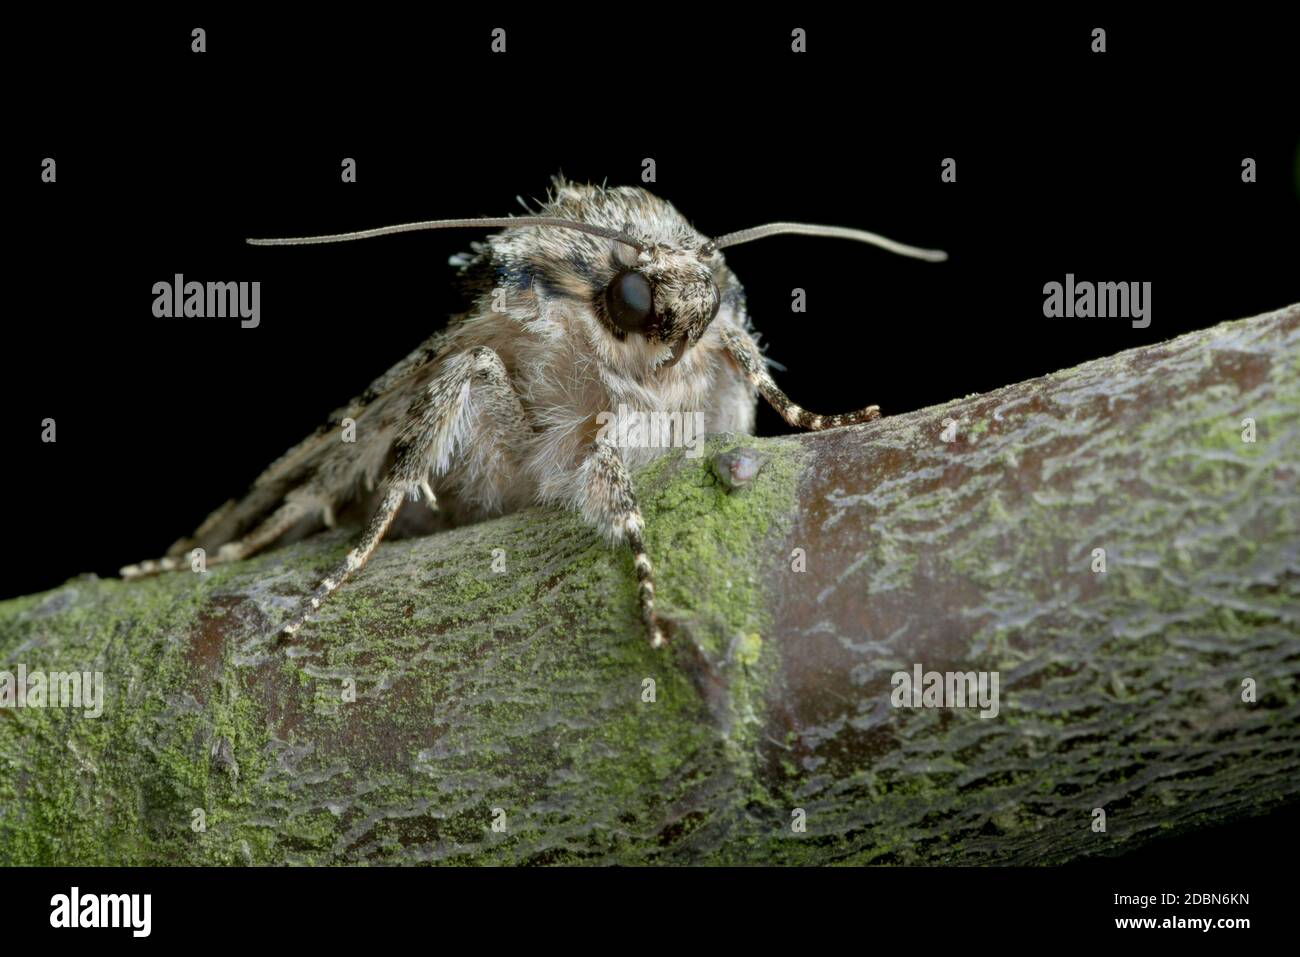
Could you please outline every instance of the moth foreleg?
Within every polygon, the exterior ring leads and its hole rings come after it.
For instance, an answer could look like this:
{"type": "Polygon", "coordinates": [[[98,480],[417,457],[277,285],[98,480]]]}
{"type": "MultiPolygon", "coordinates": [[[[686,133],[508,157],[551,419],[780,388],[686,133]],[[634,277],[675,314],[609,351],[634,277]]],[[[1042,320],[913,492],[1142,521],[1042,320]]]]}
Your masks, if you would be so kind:
{"type": "Polygon", "coordinates": [[[294,635],[319,608],[325,598],[364,566],[387,531],[406,498],[421,496],[433,507],[437,505],[429,476],[446,473],[453,457],[475,433],[485,433],[504,444],[519,443],[529,430],[526,416],[500,356],[491,348],[479,347],[448,359],[444,368],[411,405],[395,445],[396,457],[384,485],[384,494],[360,541],[319,585],[294,617],[280,630],[285,637],[294,635]]]}
{"type": "Polygon", "coordinates": [[[810,412],[790,400],[772,379],[761,353],[751,337],[737,330],[723,330],[722,337],[729,354],[736,362],[758,392],[790,426],[816,431],[874,420],[880,417],[879,407],[874,405],[852,412],[834,415],[821,415],[810,412]]]}
{"type": "Polygon", "coordinates": [[[635,497],[630,473],[615,448],[603,441],[597,441],[583,466],[582,511],[587,521],[603,531],[610,540],[616,543],[625,541],[631,549],[638,582],[638,594],[642,621],[652,647],[661,648],[666,642],[655,612],[653,565],[645,550],[643,538],[644,521],[635,497]]]}
{"type": "Polygon", "coordinates": [[[335,590],[366,563],[388,529],[401,506],[407,494],[403,488],[390,482],[380,505],[371,518],[359,543],[349,552],[345,558],[317,587],[299,611],[280,631],[283,636],[292,637],[319,607],[326,597],[335,590]]]}

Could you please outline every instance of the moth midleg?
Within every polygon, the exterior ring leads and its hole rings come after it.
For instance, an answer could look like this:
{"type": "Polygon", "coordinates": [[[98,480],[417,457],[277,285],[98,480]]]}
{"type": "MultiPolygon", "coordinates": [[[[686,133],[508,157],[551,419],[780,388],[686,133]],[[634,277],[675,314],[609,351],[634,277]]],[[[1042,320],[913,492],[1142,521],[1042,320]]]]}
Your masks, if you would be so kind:
{"type": "Polygon", "coordinates": [[[500,437],[504,441],[517,442],[529,432],[528,420],[502,360],[492,348],[479,347],[449,358],[442,369],[410,407],[396,446],[396,458],[385,481],[383,497],[359,542],[313,592],[302,608],[280,631],[286,636],[293,636],[321,605],[324,599],[364,566],[389,528],[404,500],[416,493],[430,500],[433,496],[429,476],[446,473],[457,450],[463,446],[472,430],[500,437]]]}
{"type": "Polygon", "coordinates": [[[616,450],[607,441],[595,441],[585,471],[583,513],[587,520],[601,528],[614,541],[626,541],[632,552],[638,583],[638,595],[642,620],[652,647],[661,648],[666,642],[656,616],[654,600],[655,591],[653,565],[645,550],[643,539],[644,521],[635,497],[630,473],[616,450]]]}
{"type": "Polygon", "coordinates": [[[764,399],[793,427],[815,431],[874,420],[880,417],[879,407],[874,405],[847,413],[832,415],[821,415],[808,411],[789,399],[770,376],[761,353],[751,337],[737,330],[723,330],[722,337],[729,355],[735,360],[750,382],[764,399]]]}

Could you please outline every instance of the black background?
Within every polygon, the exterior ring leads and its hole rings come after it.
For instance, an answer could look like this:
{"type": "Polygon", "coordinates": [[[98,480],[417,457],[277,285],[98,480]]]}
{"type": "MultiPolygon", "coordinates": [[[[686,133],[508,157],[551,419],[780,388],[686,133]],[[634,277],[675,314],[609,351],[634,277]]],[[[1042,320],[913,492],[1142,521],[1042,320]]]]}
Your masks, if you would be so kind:
{"type": "MultiPolygon", "coordinates": [[[[3,391],[20,508],[10,533],[25,549],[0,582],[0,596],[49,588],[78,573],[113,574],[120,565],[158,555],[464,305],[447,258],[480,236],[466,230],[306,248],[248,248],[243,238],[333,232],[420,219],[522,213],[514,197],[542,197],[556,171],[576,180],[639,184],[643,157],[657,161],[656,190],[709,235],[780,219],[852,225],[951,253],[950,262],[930,265],[843,241],[783,236],[727,250],[783,387],[797,402],[824,413],[876,403],[893,415],[1300,300],[1300,123],[1274,30],[1138,22],[1129,17],[808,17],[809,53],[790,53],[788,16],[583,18],[576,10],[565,16],[370,21],[227,22],[202,15],[165,23],[33,27],[16,37],[38,63],[18,101],[14,185],[18,220],[3,391]],[[200,281],[262,281],[261,327],[243,330],[237,320],[163,320],[152,316],[152,285],[180,273],[200,281]],[[1078,279],[1152,282],[1152,325],[1141,330],[1122,320],[1047,320],[1042,313],[1044,282],[1078,279]],[[200,21],[208,31],[208,53],[190,53],[190,28],[200,21]],[[491,26],[507,27],[507,54],[489,52],[491,26]],[[1108,26],[1108,52],[1089,52],[1095,23],[1108,26]],[[58,183],[39,182],[41,157],[57,159],[58,183]],[[1242,157],[1258,160],[1259,183],[1241,183],[1242,157]],[[340,182],[342,157],[358,160],[358,183],[340,182]],[[790,312],[792,288],[807,290],[807,314],[790,312]],[[39,441],[44,417],[57,420],[58,443],[39,441]],[[957,159],[957,183],[939,181],[944,157],[957,159]]],[[[759,434],[787,431],[764,405],[759,434]]]]}
{"type": "MultiPolygon", "coordinates": [[[[897,414],[1300,300],[1300,130],[1284,24],[1256,11],[1249,22],[1147,20],[1097,9],[1086,16],[800,11],[732,14],[650,7],[565,8],[545,15],[444,10],[423,19],[304,14],[292,23],[197,14],[130,21],[48,20],[15,26],[10,38],[12,111],[5,161],[11,216],[3,392],[11,511],[1,596],[48,589],[79,573],[113,574],[120,565],[157,555],[463,306],[446,258],[467,248],[475,232],[428,233],[334,246],[255,250],[243,238],[333,232],[421,219],[522,213],[514,197],[543,197],[551,175],[637,185],[645,156],[657,161],[657,191],[709,235],[783,218],[855,226],[951,253],[950,262],[932,265],[833,240],[780,237],[726,251],[785,390],[819,413],[877,404],[897,414]],[[158,320],[151,315],[152,285],[179,273],[199,281],[262,281],[261,327],[243,330],[237,320],[158,320]],[[1151,281],[1153,323],[1044,319],[1042,286],[1069,273],[1095,281],[1151,281]],[[808,29],[808,54],[790,53],[791,27],[808,29]],[[1108,53],[1090,53],[1091,27],[1108,28],[1108,53]],[[190,53],[190,28],[206,27],[208,53],[190,53]],[[492,27],[508,29],[508,53],[489,52],[492,27]],[[42,157],[58,160],[57,184],[39,182],[42,157]],[[340,182],[342,157],[358,160],[358,183],[340,182]],[[1257,159],[1259,183],[1241,183],[1241,159],[1257,159]],[[791,288],[807,290],[807,314],[790,313],[791,288]],[[957,159],[957,183],[940,182],[942,158],[957,159]],[[58,443],[39,441],[43,418],[57,420],[58,443]]],[[[759,433],[787,431],[764,407],[759,433]]]]}

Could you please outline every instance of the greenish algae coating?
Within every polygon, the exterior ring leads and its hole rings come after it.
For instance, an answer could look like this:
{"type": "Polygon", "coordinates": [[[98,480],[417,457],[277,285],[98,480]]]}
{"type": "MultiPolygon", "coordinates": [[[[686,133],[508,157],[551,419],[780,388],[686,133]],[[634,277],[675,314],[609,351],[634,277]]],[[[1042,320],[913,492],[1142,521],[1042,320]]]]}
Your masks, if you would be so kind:
{"type": "Polygon", "coordinates": [[[728,493],[706,464],[733,439],[715,438],[699,459],[667,457],[636,477],[672,650],[652,652],[638,627],[630,556],[604,547],[571,516],[535,511],[417,541],[388,543],[287,651],[265,638],[348,545],[334,534],[237,566],[139,583],[84,581],[0,605],[0,667],[103,669],[110,685],[104,717],[91,720],[72,712],[0,709],[0,863],[815,863],[1060,862],[1294,800],[1297,783],[1296,447],[1300,447],[1300,367],[1294,311],[1230,324],[983,396],[805,440],[742,440],[771,457],[754,483],[728,493]],[[913,661],[1001,669],[1006,694],[998,721],[938,711],[879,714],[882,680],[913,661]],[[815,539],[806,576],[770,567],[815,539]],[[951,446],[936,439],[947,414],[964,423],[951,446]],[[1257,705],[1239,701],[1244,673],[1260,679],[1257,705]],[[1097,543],[1109,550],[1104,579],[1088,570],[1097,543]],[[1106,808],[1111,831],[1094,835],[1088,814],[1106,808]],[[1259,443],[1242,444],[1243,416],[1255,419],[1259,443]],[[506,573],[491,571],[497,549],[504,549],[506,573]]]}
{"type": "Polygon", "coordinates": [[[276,650],[267,638],[292,604],[347,547],[338,534],[235,565],[129,583],[79,578],[53,591],[0,604],[0,668],[104,671],[107,687],[104,711],[97,719],[66,709],[0,709],[0,864],[247,864],[458,861],[481,863],[690,860],[714,851],[706,833],[743,814],[741,805],[719,806],[720,794],[740,798],[751,790],[748,762],[769,675],[760,636],[768,619],[752,557],[779,535],[794,507],[799,447],[781,439],[761,443],[773,456],[751,487],[728,494],[708,469],[709,456],[732,441],[714,438],[703,457],[662,459],[636,478],[660,581],[659,607],[677,636],[671,652],[652,651],[639,628],[630,556],[606,547],[570,515],[535,510],[425,539],[386,543],[364,573],[339,592],[291,650],[276,650]],[[724,689],[705,700],[694,682],[701,668],[724,689]],[[506,573],[491,571],[494,548],[506,548],[506,573]]]}

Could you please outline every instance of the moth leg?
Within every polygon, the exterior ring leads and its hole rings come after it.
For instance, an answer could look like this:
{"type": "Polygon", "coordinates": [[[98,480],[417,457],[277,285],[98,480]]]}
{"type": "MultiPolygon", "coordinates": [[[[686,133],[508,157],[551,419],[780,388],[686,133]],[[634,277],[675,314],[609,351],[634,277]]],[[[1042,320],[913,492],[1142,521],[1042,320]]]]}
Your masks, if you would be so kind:
{"type": "Polygon", "coordinates": [[[418,492],[421,499],[432,512],[438,512],[439,508],[436,495],[427,479],[418,486],[418,492]]]}
{"type": "Polygon", "coordinates": [[[437,505],[429,478],[447,472],[453,456],[473,437],[473,430],[488,428],[504,443],[518,443],[530,431],[525,413],[502,360],[494,350],[480,346],[449,359],[444,368],[411,405],[395,446],[396,457],[385,483],[383,497],[358,544],[318,586],[297,614],[280,630],[284,637],[292,637],[320,607],[324,599],[364,566],[388,530],[406,498],[424,497],[432,509],[437,505]]]}
{"type": "Polygon", "coordinates": [[[246,536],[235,541],[220,545],[216,554],[210,561],[220,562],[237,561],[249,557],[274,543],[309,517],[321,518],[324,510],[318,505],[309,505],[297,498],[290,498],[246,536]]]}
{"type": "Polygon", "coordinates": [[[381,504],[372,517],[358,545],[349,551],[343,562],[339,565],[319,584],[303,607],[280,631],[283,636],[292,637],[319,607],[324,599],[341,585],[356,571],[363,567],[383,537],[400,508],[405,497],[405,491],[390,484],[381,504]]]}
{"type": "Polygon", "coordinates": [[[643,539],[644,521],[635,497],[630,474],[615,448],[604,441],[597,441],[583,467],[584,473],[582,511],[587,521],[604,531],[607,537],[615,543],[625,541],[631,549],[638,582],[638,593],[642,620],[652,647],[661,648],[667,643],[654,610],[654,575],[652,562],[645,551],[643,539]]]}
{"type": "Polygon", "coordinates": [[[741,332],[734,330],[722,330],[722,339],[729,353],[758,392],[782,417],[790,426],[816,431],[874,420],[880,417],[879,407],[874,405],[852,412],[834,415],[821,415],[810,412],[790,400],[771,378],[764,359],[753,339],[741,332]]]}
{"type": "MultiPolygon", "coordinates": [[[[289,500],[243,538],[221,545],[214,555],[206,557],[205,564],[212,565],[241,560],[269,546],[311,514],[312,509],[299,500],[289,500]]],[[[193,548],[180,553],[123,567],[118,573],[122,578],[129,579],[168,572],[190,566],[193,548]]]]}

